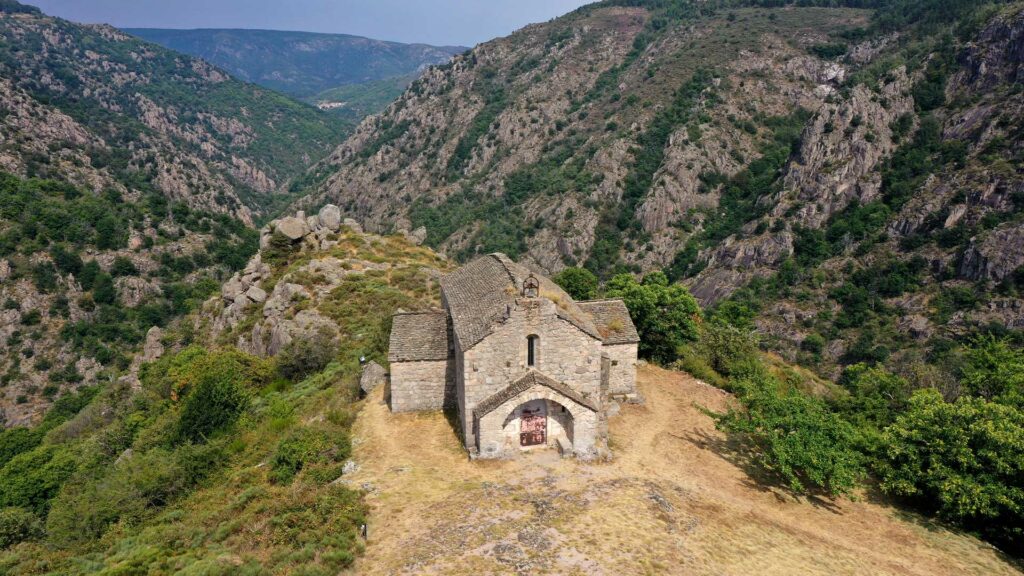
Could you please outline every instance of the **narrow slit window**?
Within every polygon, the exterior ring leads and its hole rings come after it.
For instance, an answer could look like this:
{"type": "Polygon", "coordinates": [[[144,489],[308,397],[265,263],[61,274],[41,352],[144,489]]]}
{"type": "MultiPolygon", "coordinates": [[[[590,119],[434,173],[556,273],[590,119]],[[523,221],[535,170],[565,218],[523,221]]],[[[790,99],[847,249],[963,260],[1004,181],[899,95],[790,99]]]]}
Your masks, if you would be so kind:
{"type": "Polygon", "coordinates": [[[537,352],[537,348],[539,337],[534,335],[532,335],[527,338],[528,342],[527,353],[527,362],[529,367],[533,367],[536,366],[537,352]]]}

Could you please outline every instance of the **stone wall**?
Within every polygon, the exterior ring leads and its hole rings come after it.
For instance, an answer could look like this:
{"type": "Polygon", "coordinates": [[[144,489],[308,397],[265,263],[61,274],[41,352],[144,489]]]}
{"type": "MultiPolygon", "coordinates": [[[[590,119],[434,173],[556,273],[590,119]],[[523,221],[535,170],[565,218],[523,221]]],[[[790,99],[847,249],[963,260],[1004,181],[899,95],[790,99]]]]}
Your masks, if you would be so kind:
{"type": "MultiPolygon", "coordinates": [[[[506,320],[495,327],[493,332],[469,350],[464,352],[462,364],[456,368],[461,371],[464,385],[459,398],[466,446],[475,446],[472,423],[473,411],[478,403],[503,389],[527,373],[527,337],[533,335],[540,336],[534,369],[555,380],[564,383],[586,397],[598,401],[601,371],[602,343],[558,316],[553,302],[544,298],[531,299],[519,299],[506,320]]],[[[456,342],[456,356],[461,349],[461,344],[456,342]]]]}
{"type": "Polygon", "coordinates": [[[609,395],[631,395],[636,393],[636,365],[638,353],[638,345],[634,343],[604,346],[604,352],[608,355],[612,362],[610,369],[609,386],[609,395]]]}
{"type": "Polygon", "coordinates": [[[447,384],[449,377],[447,361],[419,361],[417,362],[395,362],[391,364],[390,404],[392,412],[402,412],[440,410],[444,407],[447,384]]]}
{"type": "Polygon", "coordinates": [[[479,438],[477,455],[481,458],[500,458],[515,455],[520,449],[518,442],[518,419],[520,407],[528,402],[541,399],[548,401],[548,445],[553,445],[559,436],[565,436],[571,440],[576,455],[585,458],[595,457],[597,451],[598,429],[598,413],[576,403],[553,390],[544,386],[536,386],[510,399],[474,423],[474,429],[479,438]],[[561,414],[557,409],[563,406],[567,409],[569,416],[561,414]]]}

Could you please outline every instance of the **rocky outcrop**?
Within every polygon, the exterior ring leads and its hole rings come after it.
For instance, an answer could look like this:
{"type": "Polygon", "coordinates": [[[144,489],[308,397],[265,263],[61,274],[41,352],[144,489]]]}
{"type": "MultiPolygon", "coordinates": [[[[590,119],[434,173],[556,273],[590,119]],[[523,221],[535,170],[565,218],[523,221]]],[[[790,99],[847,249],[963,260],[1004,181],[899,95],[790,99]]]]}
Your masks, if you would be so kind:
{"type": "Polygon", "coordinates": [[[311,256],[305,263],[279,278],[271,278],[272,268],[264,262],[262,252],[253,257],[244,269],[230,278],[222,287],[221,294],[207,302],[204,309],[206,316],[212,318],[212,336],[216,338],[225,333],[238,333],[234,343],[241,349],[263,357],[275,356],[296,339],[310,338],[319,333],[337,334],[336,323],[323,316],[316,307],[349,275],[364,273],[368,270],[386,271],[392,267],[391,263],[348,260],[332,255],[331,249],[338,245],[340,235],[347,234],[363,235],[355,221],[342,220],[340,208],[329,204],[312,217],[302,212],[269,222],[261,231],[261,246],[269,247],[274,234],[279,233],[289,241],[295,251],[311,256]],[[242,334],[236,331],[247,319],[253,326],[242,334]]]}
{"type": "Polygon", "coordinates": [[[363,366],[362,372],[360,378],[360,389],[363,395],[367,395],[379,386],[386,383],[387,375],[386,370],[376,362],[371,360],[363,366]]]}
{"type": "Polygon", "coordinates": [[[974,238],[963,254],[957,272],[960,277],[969,280],[984,280],[1001,281],[1024,265],[1024,223],[996,229],[982,238],[974,238]]]}

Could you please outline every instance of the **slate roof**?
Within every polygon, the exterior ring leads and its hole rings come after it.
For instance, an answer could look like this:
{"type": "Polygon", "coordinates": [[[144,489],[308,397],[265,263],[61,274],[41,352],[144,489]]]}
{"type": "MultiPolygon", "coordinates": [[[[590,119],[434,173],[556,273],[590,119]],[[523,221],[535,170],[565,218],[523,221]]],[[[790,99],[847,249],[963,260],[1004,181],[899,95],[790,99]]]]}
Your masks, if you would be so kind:
{"type": "MultiPolygon", "coordinates": [[[[515,301],[522,293],[523,281],[531,275],[531,271],[511,260],[503,254],[495,253],[475,260],[442,278],[440,283],[452,317],[453,328],[463,350],[468,350],[489,334],[496,323],[504,320],[515,301]]],[[[590,316],[582,311],[569,295],[552,281],[538,274],[533,275],[539,280],[541,295],[556,302],[558,315],[592,337],[601,340],[602,336],[590,316]]]]}
{"type": "Polygon", "coordinates": [[[496,409],[518,395],[538,385],[545,386],[580,405],[596,412],[598,408],[590,401],[566,385],[556,381],[532,369],[523,377],[496,393],[477,404],[474,410],[475,417],[480,418],[496,409]]]}
{"type": "Polygon", "coordinates": [[[601,333],[605,344],[617,344],[638,343],[640,339],[626,306],[622,300],[613,299],[601,300],[579,302],[578,306],[586,313],[590,315],[601,333]]]}
{"type": "Polygon", "coordinates": [[[410,313],[398,313],[393,318],[393,324],[390,338],[388,358],[389,362],[443,360],[448,358],[448,343],[447,314],[440,312],[410,313]]]}

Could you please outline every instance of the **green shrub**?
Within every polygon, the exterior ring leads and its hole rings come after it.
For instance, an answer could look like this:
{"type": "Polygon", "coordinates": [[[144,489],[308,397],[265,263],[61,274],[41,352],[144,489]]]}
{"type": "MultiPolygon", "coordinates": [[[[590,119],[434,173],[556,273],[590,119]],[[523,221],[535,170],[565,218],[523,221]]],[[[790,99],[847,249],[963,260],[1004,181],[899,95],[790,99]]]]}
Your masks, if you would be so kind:
{"type": "Polygon", "coordinates": [[[244,389],[235,380],[204,377],[195,386],[183,402],[178,433],[179,437],[187,441],[204,442],[210,437],[234,424],[247,407],[249,398],[244,389]]]}
{"type": "Polygon", "coordinates": [[[30,511],[23,508],[14,507],[0,508],[0,549],[5,549],[22,542],[39,538],[43,535],[42,525],[38,517],[30,511]]]}
{"type": "Polygon", "coordinates": [[[849,423],[827,409],[822,401],[796,391],[782,392],[778,383],[769,378],[757,377],[733,383],[743,408],[733,408],[725,413],[710,413],[719,429],[738,437],[753,460],[765,470],[778,478],[785,487],[797,493],[820,492],[833,496],[852,493],[866,474],[864,457],[855,449],[856,431],[849,423]]]}
{"type": "Polygon", "coordinates": [[[348,437],[336,434],[332,435],[323,430],[303,427],[292,432],[280,441],[271,462],[270,478],[277,484],[289,484],[297,473],[307,466],[318,464],[337,463],[345,460],[350,455],[351,449],[348,437]]]}
{"type": "Polygon", "coordinates": [[[338,346],[336,338],[330,329],[324,327],[307,337],[298,337],[292,340],[281,352],[278,356],[278,369],[283,377],[297,381],[322,370],[337,356],[338,346]]]}
{"type": "Polygon", "coordinates": [[[641,340],[639,347],[640,354],[659,362],[668,363],[674,360],[681,345],[697,340],[698,330],[697,323],[700,317],[700,310],[697,302],[684,286],[677,284],[670,284],[666,275],[661,272],[654,272],[644,277],[641,283],[632,276],[627,274],[616,275],[607,285],[607,296],[615,298],[622,298],[639,333],[641,340]]]}
{"type": "Polygon", "coordinates": [[[736,377],[756,371],[760,361],[756,339],[752,332],[743,330],[720,321],[713,321],[701,325],[699,347],[711,368],[725,377],[736,377]]]}
{"type": "Polygon", "coordinates": [[[598,289],[598,279],[591,271],[584,268],[572,267],[568,267],[551,279],[567,292],[574,300],[579,301],[591,300],[597,297],[598,289]]]}
{"type": "Polygon", "coordinates": [[[39,446],[31,451],[15,456],[0,469],[0,507],[22,507],[33,511],[41,516],[45,515],[49,508],[50,502],[63,484],[75,471],[78,465],[76,457],[67,447],[47,446],[39,446]]]}
{"type": "Polygon", "coordinates": [[[961,397],[955,403],[947,403],[936,390],[920,390],[912,396],[908,410],[884,432],[882,457],[876,464],[883,491],[905,498],[947,520],[978,531],[1013,550],[1024,538],[1024,435],[1024,412],[1016,408],[976,398],[961,397]]]}

